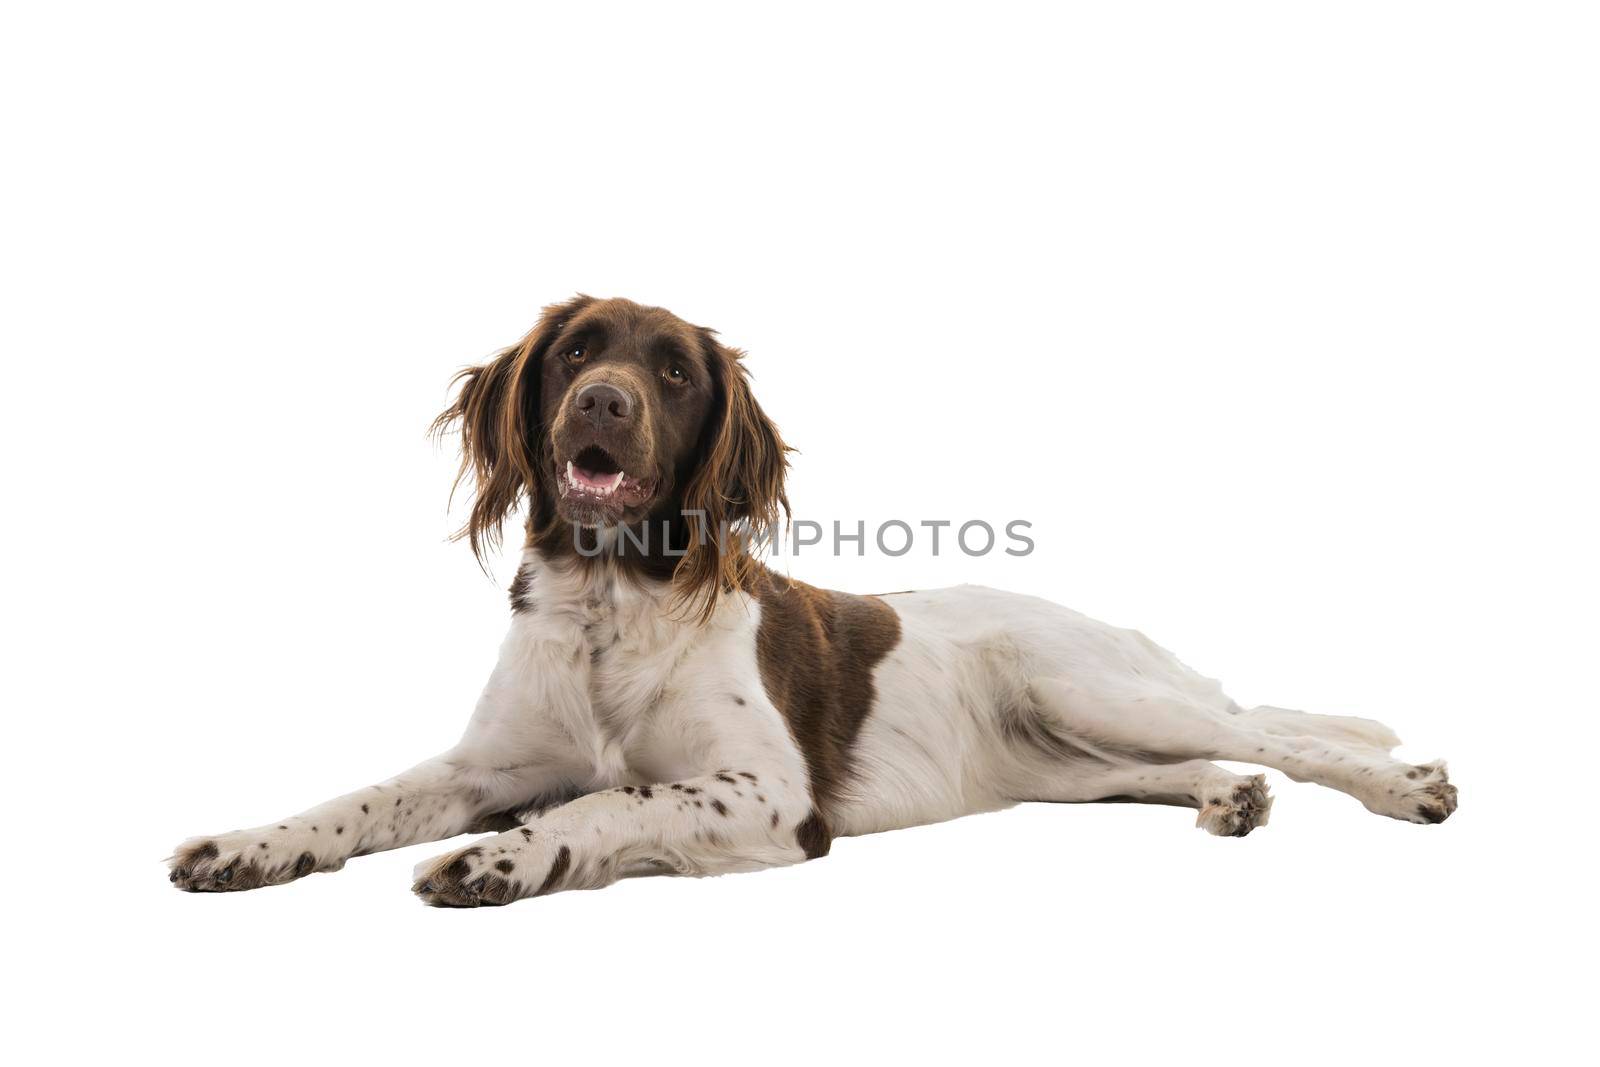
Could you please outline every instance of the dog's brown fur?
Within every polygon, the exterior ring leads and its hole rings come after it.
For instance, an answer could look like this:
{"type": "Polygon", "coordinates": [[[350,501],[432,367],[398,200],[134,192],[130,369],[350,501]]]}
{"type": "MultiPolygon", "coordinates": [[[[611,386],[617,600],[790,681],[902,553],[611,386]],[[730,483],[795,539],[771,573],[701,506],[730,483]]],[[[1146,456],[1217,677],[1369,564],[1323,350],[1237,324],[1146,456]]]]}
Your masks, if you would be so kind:
{"type": "Polygon", "coordinates": [[[476,826],[507,826],[505,834],[425,864],[414,888],[430,903],[468,907],[611,882],[639,861],[700,874],[826,855],[834,832],[869,833],[1037,799],[1073,802],[1123,798],[1196,807],[1207,831],[1238,837],[1265,822],[1268,803],[1260,778],[1244,779],[1208,762],[1217,757],[1260,762],[1350,793],[1380,815],[1436,823],[1454,811],[1456,795],[1440,762],[1411,766],[1388,757],[1394,735],[1377,723],[1268,708],[1243,709],[1146,639],[1030,598],[969,587],[918,594],[914,604],[816,589],[769,572],[750,551],[750,537],[770,538],[787,507],[785,444],[752,396],[738,352],[659,308],[580,297],[552,308],[519,344],[461,375],[461,391],[434,429],[462,426],[463,468],[479,490],[463,531],[482,561],[511,511],[526,506],[528,545],[512,592],[513,634],[460,745],[386,782],[331,800],[284,823],[187,841],[173,854],[169,878],[182,889],[209,892],[249,889],[338,868],[349,857],[449,836],[476,826]],[[703,629],[723,594],[743,593],[703,629]]]}
{"type": "Polygon", "coordinates": [[[752,395],[741,351],[720,343],[712,330],[687,323],[666,311],[621,299],[599,300],[583,295],[548,308],[527,336],[487,363],[460,371],[456,399],[432,424],[435,435],[460,425],[462,458],[457,485],[470,477],[477,488],[468,520],[456,536],[467,538],[480,561],[498,544],[503,523],[526,500],[528,542],[545,554],[593,561],[577,549],[594,535],[562,516],[555,477],[570,455],[557,455],[557,440],[567,436],[571,397],[590,380],[615,380],[627,383],[644,407],[634,449],[654,462],[660,483],[644,514],[627,517],[650,548],[615,560],[673,580],[681,604],[700,620],[708,619],[720,594],[749,586],[761,568],[744,546],[774,534],[789,505],[784,489],[788,447],[752,395]],[[693,362],[690,389],[655,388],[654,364],[665,360],[693,362]],[[577,345],[585,351],[575,363],[562,356],[577,345]]]}
{"type": "MultiPolygon", "coordinates": [[[[752,395],[740,352],[717,342],[713,331],[687,323],[663,309],[583,296],[548,308],[529,335],[487,365],[466,370],[456,403],[435,422],[435,431],[461,422],[463,458],[461,476],[473,475],[479,490],[464,534],[480,555],[494,544],[505,516],[528,496],[528,539],[546,557],[636,566],[659,578],[670,577],[699,619],[708,618],[718,595],[734,589],[748,591],[763,606],[758,649],[763,684],[807,759],[815,805],[805,833],[807,854],[825,854],[831,836],[826,815],[847,781],[855,737],[872,704],[872,670],[899,640],[898,617],[879,599],[821,590],[771,573],[746,550],[750,540],[774,530],[789,505],[783,487],[787,447],[752,395]],[[631,525],[650,525],[650,551],[594,556],[595,531],[564,519],[556,495],[556,472],[585,445],[599,442],[629,470],[648,469],[660,481],[653,498],[631,525]],[[591,381],[617,385],[642,402],[622,433],[592,430],[573,405],[576,392],[591,381]],[[695,380],[688,389],[656,386],[657,372],[665,364],[688,365],[695,380]],[[740,526],[739,536],[698,538],[694,513],[702,514],[709,532],[740,526]],[[663,523],[670,532],[667,546],[659,542],[663,523]]],[[[512,587],[513,610],[529,610],[521,572],[512,587]]]]}
{"type": "Polygon", "coordinates": [[[814,809],[799,839],[809,857],[827,853],[831,839],[830,810],[845,797],[858,733],[871,711],[875,699],[873,673],[881,659],[894,649],[900,638],[900,619],[881,598],[820,589],[764,569],[755,593],[762,608],[756,650],[764,689],[786,720],[792,738],[806,757],[814,809]]]}

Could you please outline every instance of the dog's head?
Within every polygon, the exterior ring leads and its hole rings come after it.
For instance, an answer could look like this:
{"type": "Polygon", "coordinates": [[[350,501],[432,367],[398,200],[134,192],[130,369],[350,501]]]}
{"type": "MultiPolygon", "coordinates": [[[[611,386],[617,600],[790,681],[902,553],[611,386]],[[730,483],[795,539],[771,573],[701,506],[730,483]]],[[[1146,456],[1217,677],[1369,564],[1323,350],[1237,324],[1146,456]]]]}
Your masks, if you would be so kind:
{"type": "Polygon", "coordinates": [[[739,352],[718,342],[713,331],[687,323],[666,311],[619,299],[580,298],[547,308],[529,335],[485,365],[465,369],[456,401],[434,423],[437,432],[459,423],[462,434],[462,478],[472,478],[477,490],[470,517],[461,532],[480,556],[497,541],[502,522],[526,497],[532,529],[562,524],[570,530],[676,520],[687,514],[706,535],[692,538],[673,575],[686,594],[708,592],[706,611],[720,589],[741,586],[750,564],[744,551],[727,549],[718,533],[744,524],[757,537],[774,527],[787,503],[783,487],[787,447],[752,395],[739,352]]]}

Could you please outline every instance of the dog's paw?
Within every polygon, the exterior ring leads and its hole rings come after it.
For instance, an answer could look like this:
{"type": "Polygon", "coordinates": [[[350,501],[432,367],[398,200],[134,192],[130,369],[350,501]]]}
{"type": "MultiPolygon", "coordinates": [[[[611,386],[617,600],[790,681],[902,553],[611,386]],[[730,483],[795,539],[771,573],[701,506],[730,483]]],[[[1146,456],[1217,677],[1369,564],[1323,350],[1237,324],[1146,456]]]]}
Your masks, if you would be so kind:
{"type": "Polygon", "coordinates": [[[1259,774],[1238,781],[1232,788],[1216,796],[1207,798],[1199,813],[1196,825],[1210,833],[1220,836],[1241,837],[1267,823],[1273,799],[1268,793],[1265,775],[1259,774]]]}
{"type": "Polygon", "coordinates": [[[338,870],[344,860],[319,857],[315,835],[298,833],[287,826],[193,838],[181,844],[168,860],[170,882],[178,888],[191,892],[231,892],[285,883],[317,871],[338,870]]]}
{"type": "Polygon", "coordinates": [[[1415,782],[1415,787],[1405,794],[1405,801],[1411,805],[1410,821],[1425,824],[1443,823],[1456,809],[1458,804],[1458,791],[1448,780],[1447,767],[1444,761],[1437,760],[1411,768],[1406,774],[1407,780],[1415,782]]]}
{"type": "Polygon", "coordinates": [[[486,905],[503,905],[524,897],[537,896],[565,888],[572,861],[572,850],[565,844],[555,845],[521,828],[423,863],[415,869],[413,891],[427,904],[443,907],[476,907],[486,905]]]}
{"type": "Polygon", "coordinates": [[[1445,821],[1457,809],[1458,795],[1456,787],[1449,783],[1446,763],[1440,759],[1427,763],[1405,768],[1403,772],[1394,774],[1366,803],[1371,811],[1400,820],[1420,824],[1433,824],[1445,821]]]}

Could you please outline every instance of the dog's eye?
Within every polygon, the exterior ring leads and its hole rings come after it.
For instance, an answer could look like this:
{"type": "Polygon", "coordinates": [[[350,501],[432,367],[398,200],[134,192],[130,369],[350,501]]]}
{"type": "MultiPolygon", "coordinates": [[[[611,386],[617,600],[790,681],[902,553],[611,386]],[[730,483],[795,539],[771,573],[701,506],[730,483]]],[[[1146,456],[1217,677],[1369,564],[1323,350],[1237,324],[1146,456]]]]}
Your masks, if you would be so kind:
{"type": "Polygon", "coordinates": [[[680,385],[685,384],[688,380],[688,374],[678,365],[672,364],[663,372],[663,376],[671,383],[675,385],[680,385]]]}
{"type": "Polygon", "coordinates": [[[584,346],[579,345],[571,348],[563,353],[563,359],[569,364],[575,366],[582,363],[586,357],[587,351],[584,346]]]}

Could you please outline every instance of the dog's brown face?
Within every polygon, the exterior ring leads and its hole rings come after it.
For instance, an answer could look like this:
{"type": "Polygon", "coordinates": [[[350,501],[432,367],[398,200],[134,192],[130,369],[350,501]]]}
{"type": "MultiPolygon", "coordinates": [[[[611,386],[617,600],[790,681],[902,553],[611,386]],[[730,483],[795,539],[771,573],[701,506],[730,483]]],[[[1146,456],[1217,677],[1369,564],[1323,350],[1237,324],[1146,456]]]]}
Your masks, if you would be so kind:
{"type": "Polygon", "coordinates": [[[574,545],[571,529],[661,521],[681,527],[692,514],[695,530],[709,532],[670,557],[673,577],[686,598],[702,595],[705,614],[721,590],[739,587],[751,568],[743,549],[726,550],[718,533],[746,523],[755,537],[772,528],[787,505],[783,487],[787,448],[751,393],[739,352],[720,343],[713,333],[662,310],[619,299],[580,298],[546,308],[540,321],[522,341],[486,364],[463,371],[456,401],[435,422],[436,432],[460,424],[463,458],[461,477],[475,481],[478,493],[462,533],[480,555],[497,540],[502,521],[518,505],[528,504],[530,537],[544,549],[574,545]]]}
{"type": "Polygon", "coordinates": [[[541,364],[540,424],[548,429],[549,459],[556,489],[556,511],[563,520],[588,526],[635,522],[648,516],[659,501],[668,500],[691,475],[718,388],[715,350],[702,332],[665,311],[618,300],[594,302],[578,311],[558,329],[541,364]]]}

